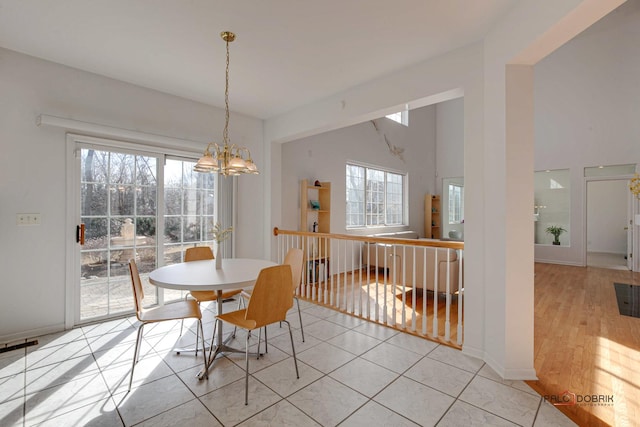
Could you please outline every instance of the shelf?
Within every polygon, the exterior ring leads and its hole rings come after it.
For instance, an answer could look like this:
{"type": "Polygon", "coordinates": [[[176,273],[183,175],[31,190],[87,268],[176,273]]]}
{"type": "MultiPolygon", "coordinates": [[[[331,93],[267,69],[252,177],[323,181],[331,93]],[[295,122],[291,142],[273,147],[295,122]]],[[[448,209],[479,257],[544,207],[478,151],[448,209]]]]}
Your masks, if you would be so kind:
{"type": "MultiPolygon", "coordinates": [[[[300,181],[300,231],[324,233],[331,233],[330,223],[331,215],[331,182],[321,182],[321,186],[310,185],[308,180],[305,179],[300,181]],[[312,209],[310,201],[317,201],[320,209],[312,209]]],[[[311,261],[324,263],[324,259],[328,258],[330,251],[330,245],[326,238],[306,236],[303,239],[302,245],[306,260],[311,261]]]]}
{"type": "Polygon", "coordinates": [[[440,199],[440,195],[425,194],[424,213],[424,229],[425,237],[429,238],[438,239],[440,238],[440,199]]]}

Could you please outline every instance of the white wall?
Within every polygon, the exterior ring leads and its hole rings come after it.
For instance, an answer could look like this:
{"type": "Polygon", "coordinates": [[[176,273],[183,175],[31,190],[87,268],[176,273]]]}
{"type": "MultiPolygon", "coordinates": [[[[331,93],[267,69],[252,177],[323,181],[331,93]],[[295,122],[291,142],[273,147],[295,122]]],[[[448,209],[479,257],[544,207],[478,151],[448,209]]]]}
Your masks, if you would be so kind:
{"type": "MultiPolygon", "coordinates": [[[[410,111],[408,127],[385,118],[375,119],[380,133],[378,133],[370,121],[290,142],[282,145],[282,222],[278,228],[297,230],[299,226],[300,210],[300,192],[299,187],[301,179],[328,181],[332,182],[331,223],[331,232],[336,233],[346,233],[346,195],[345,166],[347,161],[353,161],[407,173],[409,178],[409,227],[398,227],[393,229],[410,229],[424,236],[424,194],[435,192],[435,141],[436,137],[435,106],[429,106],[410,111]],[[381,134],[385,135],[391,144],[404,149],[403,160],[391,154],[387,145],[381,134]]],[[[361,231],[367,235],[385,231],[374,228],[361,231]]]]}
{"type": "MultiPolygon", "coordinates": [[[[222,135],[224,112],[218,109],[66,67],[0,48],[0,139],[2,148],[0,158],[0,234],[3,243],[0,247],[0,269],[2,273],[0,307],[0,342],[63,328],[65,316],[65,242],[74,237],[75,230],[65,230],[66,211],[65,184],[65,129],[35,126],[36,115],[46,114],[126,129],[202,142],[189,144],[179,148],[196,152],[203,151],[205,141],[222,135]],[[16,227],[16,213],[41,213],[42,226],[16,227]]],[[[261,222],[254,219],[263,215],[262,176],[240,177],[240,222],[244,226],[236,231],[238,256],[262,256],[264,234],[261,222]]],[[[256,162],[263,168],[262,137],[262,121],[232,114],[230,134],[234,141],[248,145],[256,162]]]]}
{"type": "Polygon", "coordinates": [[[587,250],[591,252],[602,252],[627,255],[627,232],[623,229],[628,226],[627,221],[627,207],[629,192],[627,180],[607,180],[605,181],[588,181],[587,186],[587,250]]]}
{"type": "Polygon", "coordinates": [[[456,99],[436,104],[436,162],[437,174],[436,183],[437,189],[436,193],[441,195],[442,237],[447,238],[450,231],[464,232],[464,224],[448,224],[448,190],[443,187],[443,180],[447,179],[447,183],[456,183],[464,186],[464,98],[456,99]]]}
{"type": "Polygon", "coordinates": [[[442,190],[442,178],[463,177],[464,171],[464,98],[458,98],[452,100],[436,104],[436,158],[438,195],[442,190]]]}
{"type": "MultiPolygon", "coordinates": [[[[583,169],[590,166],[640,163],[640,82],[640,1],[634,0],[624,4],[581,34],[535,65],[535,170],[571,168],[571,229],[582,230],[588,225],[584,223],[585,213],[585,183],[583,169]]],[[[536,246],[535,260],[584,265],[587,244],[584,240],[584,233],[573,232],[568,247],[536,246]]]]}

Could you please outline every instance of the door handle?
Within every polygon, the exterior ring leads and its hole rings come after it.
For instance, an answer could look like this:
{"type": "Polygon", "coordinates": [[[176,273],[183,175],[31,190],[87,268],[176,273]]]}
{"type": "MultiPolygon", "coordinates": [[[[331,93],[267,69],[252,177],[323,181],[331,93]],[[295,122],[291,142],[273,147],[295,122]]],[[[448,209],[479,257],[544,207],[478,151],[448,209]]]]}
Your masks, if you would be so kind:
{"type": "Polygon", "coordinates": [[[85,243],[85,225],[86,224],[82,223],[81,224],[77,226],[76,233],[76,242],[80,244],[80,245],[84,245],[85,243]]]}
{"type": "Polygon", "coordinates": [[[629,229],[628,227],[624,227],[624,229],[625,231],[629,229]]]}

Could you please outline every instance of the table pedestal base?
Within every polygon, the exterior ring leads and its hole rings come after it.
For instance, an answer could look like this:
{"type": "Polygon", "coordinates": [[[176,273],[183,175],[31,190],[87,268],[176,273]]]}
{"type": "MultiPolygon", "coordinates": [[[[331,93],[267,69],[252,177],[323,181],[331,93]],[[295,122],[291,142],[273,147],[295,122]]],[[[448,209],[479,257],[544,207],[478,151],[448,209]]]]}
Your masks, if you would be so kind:
{"type": "MultiPolygon", "coordinates": [[[[205,378],[207,373],[209,372],[215,361],[218,356],[224,353],[240,353],[244,354],[246,351],[235,348],[227,345],[229,341],[235,338],[235,333],[228,336],[226,340],[223,341],[223,322],[216,319],[216,323],[214,326],[212,341],[217,341],[216,345],[211,347],[209,355],[207,359],[207,365],[206,372],[204,369],[197,374],[198,379],[201,380],[205,378]]],[[[217,307],[218,313],[222,313],[222,291],[218,289],[217,307]]],[[[255,353],[249,353],[250,356],[255,356],[259,357],[263,354],[255,353]]]]}

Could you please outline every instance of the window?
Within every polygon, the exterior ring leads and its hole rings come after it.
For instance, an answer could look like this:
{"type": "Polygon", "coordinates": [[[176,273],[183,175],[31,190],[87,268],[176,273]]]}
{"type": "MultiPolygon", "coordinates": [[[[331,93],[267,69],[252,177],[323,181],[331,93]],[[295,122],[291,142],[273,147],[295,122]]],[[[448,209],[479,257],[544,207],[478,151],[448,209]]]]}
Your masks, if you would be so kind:
{"type": "Polygon", "coordinates": [[[448,189],[448,224],[458,224],[462,223],[464,214],[464,208],[463,204],[464,198],[464,187],[459,184],[449,184],[448,189]]]}
{"type": "Polygon", "coordinates": [[[402,225],[404,220],[405,204],[405,190],[406,174],[397,173],[353,164],[346,164],[346,227],[385,226],[402,225]]]}
{"type": "Polygon", "coordinates": [[[384,116],[387,118],[401,124],[405,126],[408,126],[408,111],[406,110],[395,113],[384,116]]]}

